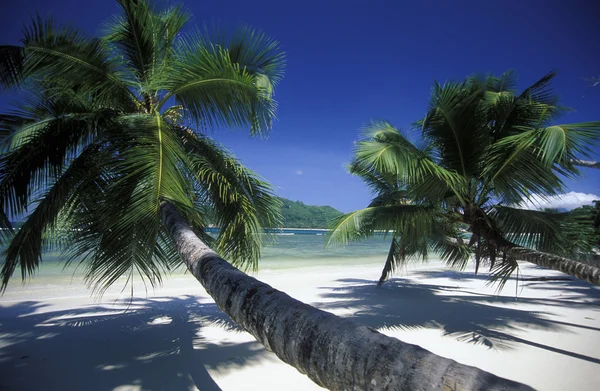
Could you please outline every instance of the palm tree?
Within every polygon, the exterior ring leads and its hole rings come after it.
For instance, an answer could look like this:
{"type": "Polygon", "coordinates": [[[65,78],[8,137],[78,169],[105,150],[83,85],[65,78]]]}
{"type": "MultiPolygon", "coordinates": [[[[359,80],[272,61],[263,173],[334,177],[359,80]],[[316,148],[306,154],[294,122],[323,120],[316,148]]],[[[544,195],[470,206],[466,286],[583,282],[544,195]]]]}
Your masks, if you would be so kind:
{"type": "Polygon", "coordinates": [[[21,46],[1,46],[1,74],[4,88],[17,87],[20,99],[14,111],[0,117],[0,126],[5,150],[0,161],[0,225],[10,229],[10,218],[26,215],[25,222],[19,231],[7,238],[6,260],[1,271],[3,289],[19,264],[24,277],[39,266],[42,249],[58,239],[69,245],[66,251],[69,259],[81,259],[86,268],[86,280],[101,293],[122,275],[140,276],[153,285],[159,283],[164,273],[180,263],[180,258],[161,221],[160,205],[163,201],[175,205],[202,238],[240,266],[255,266],[260,254],[261,236],[256,234],[262,227],[278,224],[279,206],[268,184],[246,168],[202,132],[206,129],[218,126],[250,126],[252,135],[264,133],[271,126],[276,105],[271,97],[273,88],[281,78],[284,59],[277,42],[250,28],[242,28],[230,37],[199,30],[184,35],[181,31],[191,16],[179,6],[155,12],[145,2],[121,0],[122,14],[110,21],[103,39],[90,38],[71,28],[37,18],[25,31],[21,46]],[[215,223],[223,227],[215,243],[203,233],[209,208],[215,223]]]}
{"type": "Polygon", "coordinates": [[[183,262],[191,273],[202,283],[219,307],[282,359],[329,389],[403,389],[407,387],[485,389],[530,389],[471,367],[465,366],[299,302],[250,277],[216,255],[212,248],[240,265],[256,265],[260,249],[260,227],[276,225],[279,215],[270,187],[200,131],[217,126],[249,126],[254,135],[268,130],[274,117],[275,103],[270,96],[281,76],[283,58],[276,43],[260,33],[246,28],[228,39],[219,34],[212,40],[198,32],[183,36],[181,31],[189,16],[179,6],[159,13],[140,0],[119,0],[123,15],[113,20],[104,39],[89,38],[75,30],[38,19],[26,30],[22,46],[0,46],[0,81],[3,88],[17,88],[22,98],[14,112],[0,116],[0,132],[5,150],[0,159],[0,223],[7,248],[1,273],[3,290],[19,265],[24,278],[39,267],[43,248],[53,245],[65,246],[68,259],[81,259],[89,283],[101,293],[121,276],[140,276],[153,284],[160,283],[163,273],[183,262]],[[215,241],[203,232],[210,214],[222,229],[215,241]],[[22,216],[26,219],[19,231],[12,231],[9,219],[22,216]]]}
{"type": "Polygon", "coordinates": [[[580,175],[576,165],[582,165],[582,158],[589,157],[593,146],[600,138],[600,122],[552,125],[556,118],[567,109],[557,105],[557,99],[550,89],[550,83],[555,74],[549,73],[519,94],[515,90],[516,80],[512,72],[507,72],[500,77],[471,77],[462,82],[434,83],[429,110],[424,118],[415,124],[422,134],[422,144],[418,148],[388,122],[376,121],[366,127],[364,139],[357,144],[350,172],[362,178],[373,191],[376,196],[368,207],[345,215],[335,221],[329,243],[343,243],[371,236],[377,230],[392,231],[392,243],[379,283],[383,283],[395,268],[414,258],[426,259],[432,250],[449,264],[464,267],[474,254],[476,262],[476,273],[482,260],[489,261],[495,279],[502,285],[518,266],[518,259],[558,270],[595,284],[600,284],[600,269],[566,257],[579,257],[588,246],[570,239],[569,232],[582,228],[569,214],[519,209],[519,204],[533,196],[546,197],[558,194],[564,188],[561,178],[580,175]],[[470,239],[465,228],[471,233],[470,239]]]}
{"type": "Polygon", "coordinates": [[[412,390],[416,389],[449,390],[531,390],[529,387],[456,362],[436,355],[420,347],[384,335],[373,329],[336,316],[296,300],[284,293],[243,273],[221,258],[200,240],[175,207],[167,203],[162,207],[163,219],[188,269],[202,284],[215,301],[218,307],[228,314],[234,322],[241,326],[283,361],[291,365],[319,385],[331,390],[412,390]]]}

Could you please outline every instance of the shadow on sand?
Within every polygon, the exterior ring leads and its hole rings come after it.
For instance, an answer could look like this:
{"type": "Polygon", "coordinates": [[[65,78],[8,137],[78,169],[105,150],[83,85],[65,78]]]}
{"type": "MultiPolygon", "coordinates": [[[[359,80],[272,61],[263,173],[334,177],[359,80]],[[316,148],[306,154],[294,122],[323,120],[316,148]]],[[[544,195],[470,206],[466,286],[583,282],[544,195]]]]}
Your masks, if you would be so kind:
{"type": "Polygon", "coordinates": [[[206,369],[224,367],[229,368],[249,364],[260,359],[267,352],[256,342],[215,344],[198,334],[203,328],[214,327],[237,331],[237,326],[213,304],[200,304],[197,297],[189,296],[181,298],[156,298],[103,306],[99,305],[76,310],[34,313],[45,306],[41,303],[29,301],[2,308],[0,318],[0,336],[6,345],[0,351],[0,390],[35,390],[39,389],[72,390],[110,390],[129,385],[148,390],[188,390],[195,386],[203,391],[221,390],[206,369]]]}
{"type": "Polygon", "coordinates": [[[520,331],[533,329],[571,333],[578,329],[600,333],[597,319],[592,319],[585,324],[570,323],[568,319],[561,320],[551,309],[563,306],[572,308],[596,306],[600,305],[600,290],[584,282],[576,281],[524,282],[518,288],[551,290],[547,297],[541,298],[505,296],[473,292],[459,285],[466,280],[486,280],[486,276],[450,271],[420,271],[411,273],[411,279],[391,279],[378,289],[375,281],[359,279],[341,279],[342,286],[321,288],[327,292],[320,295],[327,300],[320,308],[331,311],[343,311],[349,319],[380,330],[440,329],[444,335],[468,343],[480,344],[495,349],[518,349],[519,344],[525,344],[600,365],[600,358],[589,356],[528,340],[517,336],[520,331]],[[443,279],[440,284],[431,283],[437,279],[443,279]],[[425,278],[430,284],[417,282],[425,278]]]}

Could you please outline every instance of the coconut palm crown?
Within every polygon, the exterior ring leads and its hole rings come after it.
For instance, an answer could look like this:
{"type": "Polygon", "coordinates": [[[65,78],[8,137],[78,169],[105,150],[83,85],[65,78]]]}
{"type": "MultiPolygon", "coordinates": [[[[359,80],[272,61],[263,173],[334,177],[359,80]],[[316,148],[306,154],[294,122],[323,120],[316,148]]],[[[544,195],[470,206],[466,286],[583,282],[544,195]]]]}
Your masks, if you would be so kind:
{"type": "MultiPolygon", "coordinates": [[[[425,259],[433,251],[451,265],[463,267],[474,254],[477,269],[481,261],[489,261],[495,279],[502,285],[518,266],[517,260],[539,261],[542,257],[549,262],[553,256],[576,258],[591,250],[590,244],[575,239],[577,230],[590,229],[570,214],[522,209],[517,206],[534,196],[544,198],[563,192],[563,179],[581,175],[574,163],[591,155],[600,138],[600,122],[555,125],[556,119],[568,109],[559,106],[550,84],[556,73],[551,72],[520,93],[516,91],[515,73],[509,71],[500,76],[470,77],[461,82],[434,83],[429,108],[424,118],[415,123],[415,127],[421,134],[421,143],[418,147],[387,121],[374,121],[364,129],[364,138],[356,145],[354,159],[350,166],[350,172],[361,177],[376,195],[369,207],[344,215],[334,222],[330,243],[343,243],[371,236],[377,229],[392,232],[392,243],[380,281],[384,282],[394,269],[411,259],[425,259]]],[[[600,284],[599,274],[596,267],[585,279],[600,284]]]]}
{"type": "Polygon", "coordinates": [[[160,207],[165,201],[177,207],[201,237],[238,265],[255,266],[260,254],[261,236],[257,234],[261,227],[278,223],[279,208],[269,184],[247,169],[206,135],[206,129],[225,127],[249,127],[252,135],[264,134],[271,127],[277,103],[272,98],[273,89],[281,79],[285,59],[276,41],[251,28],[242,28],[229,36],[207,29],[182,32],[191,15],[178,6],[156,11],[144,1],[119,0],[120,14],[108,22],[103,38],[91,38],[68,26],[60,26],[52,20],[34,19],[24,32],[21,46],[0,46],[0,82],[3,89],[18,92],[14,110],[0,116],[0,134],[4,149],[0,161],[0,222],[6,259],[1,272],[3,289],[19,265],[24,278],[39,266],[43,249],[60,244],[69,260],[83,260],[87,281],[101,292],[124,274],[130,278],[139,275],[156,285],[167,270],[182,262],[161,221],[160,207]],[[222,230],[214,241],[204,233],[208,214],[222,230]],[[19,230],[13,230],[9,220],[25,219],[19,230]]]}

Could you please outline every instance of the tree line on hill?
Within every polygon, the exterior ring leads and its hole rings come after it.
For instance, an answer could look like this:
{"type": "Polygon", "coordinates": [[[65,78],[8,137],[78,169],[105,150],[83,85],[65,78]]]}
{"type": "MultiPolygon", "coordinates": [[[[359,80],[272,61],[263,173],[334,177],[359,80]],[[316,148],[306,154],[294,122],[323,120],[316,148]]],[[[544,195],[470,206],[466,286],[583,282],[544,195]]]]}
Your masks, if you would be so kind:
{"type": "Polygon", "coordinates": [[[282,228],[327,228],[331,221],[343,215],[343,213],[330,206],[317,206],[307,205],[300,201],[293,201],[283,198],[279,198],[282,204],[281,212],[282,216],[282,228]]]}

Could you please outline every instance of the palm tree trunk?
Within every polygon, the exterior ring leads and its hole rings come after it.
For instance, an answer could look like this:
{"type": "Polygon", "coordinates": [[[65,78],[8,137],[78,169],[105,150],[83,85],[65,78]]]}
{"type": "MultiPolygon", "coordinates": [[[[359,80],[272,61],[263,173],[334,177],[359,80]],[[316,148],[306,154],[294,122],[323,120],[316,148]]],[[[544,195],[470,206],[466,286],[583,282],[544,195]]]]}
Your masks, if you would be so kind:
{"type": "Polygon", "coordinates": [[[477,275],[481,259],[480,252],[481,254],[481,248],[480,237],[478,234],[477,239],[476,255],[475,270],[475,275],[477,275]]]}
{"type": "Polygon", "coordinates": [[[387,280],[394,266],[395,258],[397,254],[397,245],[395,235],[392,240],[386,261],[383,268],[382,273],[377,285],[379,287],[387,280]]]}
{"type": "Polygon", "coordinates": [[[164,203],[161,207],[162,217],[188,269],[204,287],[220,309],[230,316],[232,320],[250,333],[270,351],[321,386],[334,390],[531,390],[531,388],[436,355],[422,348],[385,336],[374,330],[302,303],[243,273],[221,258],[197,238],[187,223],[172,204],[164,203]]]}
{"type": "Polygon", "coordinates": [[[550,254],[522,247],[508,241],[504,241],[501,246],[507,255],[511,256],[518,260],[526,261],[547,268],[559,271],[595,285],[600,285],[600,269],[596,266],[550,254]]]}

